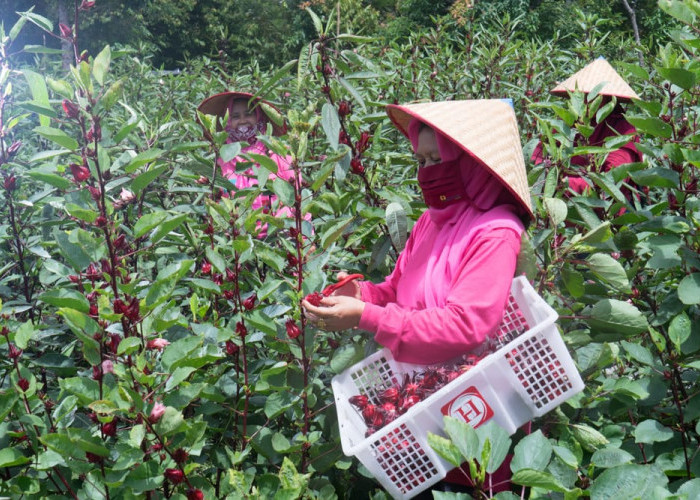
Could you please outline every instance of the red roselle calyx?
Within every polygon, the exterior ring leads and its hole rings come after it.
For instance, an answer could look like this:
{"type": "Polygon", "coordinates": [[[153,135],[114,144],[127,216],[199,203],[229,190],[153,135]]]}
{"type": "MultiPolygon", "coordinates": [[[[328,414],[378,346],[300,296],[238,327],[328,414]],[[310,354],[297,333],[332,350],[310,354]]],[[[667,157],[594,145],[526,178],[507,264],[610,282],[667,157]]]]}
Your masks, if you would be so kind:
{"type": "Polygon", "coordinates": [[[211,273],[212,267],[212,266],[208,261],[204,261],[202,264],[201,269],[202,274],[203,274],[207,275],[211,273]]]}
{"type": "Polygon", "coordinates": [[[291,339],[296,339],[301,334],[301,330],[293,319],[288,319],[285,325],[287,334],[291,339]]]}
{"type": "Polygon", "coordinates": [[[20,377],[17,383],[20,388],[23,392],[25,392],[29,389],[29,385],[30,385],[28,380],[22,377],[20,377]]]}
{"type": "Polygon", "coordinates": [[[71,28],[67,25],[62,23],[59,23],[59,28],[61,35],[62,38],[71,38],[73,33],[71,28]]]}
{"type": "Polygon", "coordinates": [[[324,297],[325,296],[318,292],[314,292],[310,294],[308,294],[304,299],[314,306],[319,306],[321,303],[321,301],[324,297]]]}
{"type": "Polygon", "coordinates": [[[225,347],[226,351],[229,356],[234,356],[238,353],[239,349],[239,346],[229,339],[227,342],[226,340],[225,347]]]}
{"type": "Polygon", "coordinates": [[[245,324],[239,321],[240,322],[237,322],[235,330],[237,335],[242,338],[246,337],[247,332],[247,328],[246,328],[245,324]]]}
{"type": "Polygon", "coordinates": [[[188,452],[182,448],[178,448],[174,453],[173,451],[173,458],[175,462],[181,465],[187,461],[189,456],[188,452]]]}
{"type": "Polygon", "coordinates": [[[10,192],[15,190],[16,188],[16,177],[11,174],[3,178],[3,186],[6,191],[10,192]]]}
{"type": "Polygon", "coordinates": [[[356,149],[358,153],[362,153],[368,149],[371,137],[370,133],[363,131],[360,136],[360,138],[356,144],[356,149]]]}
{"type": "Polygon", "coordinates": [[[13,344],[9,344],[9,355],[10,359],[15,360],[19,358],[22,355],[23,351],[18,348],[13,344]]]}
{"type": "Polygon", "coordinates": [[[368,402],[368,397],[364,395],[356,395],[349,398],[349,402],[353,405],[357,407],[359,409],[363,409],[367,406],[368,402]]]}
{"type": "Polygon", "coordinates": [[[351,168],[352,172],[359,175],[363,173],[364,173],[364,167],[362,164],[361,160],[357,157],[356,157],[351,160],[351,168]]]}
{"type": "Polygon", "coordinates": [[[82,182],[90,178],[90,170],[86,166],[73,163],[69,165],[70,170],[75,182],[78,183],[82,182]]]}
{"type": "Polygon", "coordinates": [[[74,102],[67,99],[62,100],[62,106],[65,113],[69,118],[74,119],[78,117],[80,113],[80,108],[74,102]]]}
{"type": "Polygon", "coordinates": [[[165,470],[164,475],[167,480],[176,485],[180,483],[184,480],[184,473],[179,469],[169,468],[165,470]]]}
{"type": "Polygon", "coordinates": [[[243,305],[246,310],[252,310],[255,306],[256,301],[258,296],[254,293],[248,297],[243,301],[243,305]]]}
{"type": "Polygon", "coordinates": [[[187,500],[203,500],[204,496],[202,491],[198,489],[189,489],[186,493],[187,500]]]}

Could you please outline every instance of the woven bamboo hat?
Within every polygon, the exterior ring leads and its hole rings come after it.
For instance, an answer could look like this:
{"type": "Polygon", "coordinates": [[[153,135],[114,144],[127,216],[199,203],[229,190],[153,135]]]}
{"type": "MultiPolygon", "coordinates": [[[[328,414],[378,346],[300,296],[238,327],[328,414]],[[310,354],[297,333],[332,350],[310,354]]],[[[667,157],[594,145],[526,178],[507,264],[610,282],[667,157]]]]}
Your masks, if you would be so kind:
{"type": "Polygon", "coordinates": [[[283,135],[286,131],[286,125],[278,108],[266,101],[258,97],[254,97],[252,93],[227,91],[213,95],[203,100],[198,107],[197,110],[204,114],[219,116],[217,127],[219,130],[223,129],[222,121],[228,109],[230,102],[236,99],[246,99],[249,103],[249,109],[258,106],[267,117],[273,128],[273,135],[278,136],[283,135]]]}
{"type": "Polygon", "coordinates": [[[387,105],[387,112],[393,123],[407,138],[409,125],[412,119],[419,120],[450,139],[495,176],[511,193],[528,216],[532,219],[533,215],[523,153],[515,114],[512,105],[507,100],[490,99],[488,100],[474,100],[430,102],[401,105],[387,105]]]}
{"type": "Polygon", "coordinates": [[[592,62],[576,73],[556,86],[551,92],[552,94],[565,96],[569,93],[577,90],[586,93],[591,92],[599,83],[605,83],[600,92],[601,95],[615,96],[619,100],[628,101],[632,99],[639,99],[638,95],[602,56],[592,62]]]}

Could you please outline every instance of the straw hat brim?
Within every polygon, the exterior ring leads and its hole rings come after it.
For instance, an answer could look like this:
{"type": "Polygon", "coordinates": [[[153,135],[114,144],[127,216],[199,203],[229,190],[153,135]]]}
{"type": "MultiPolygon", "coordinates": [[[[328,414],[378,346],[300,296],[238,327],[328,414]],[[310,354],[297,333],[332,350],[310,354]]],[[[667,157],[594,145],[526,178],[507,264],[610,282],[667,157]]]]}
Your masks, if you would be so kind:
{"type": "Polygon", "coordinates": [[[410,122],[414,119],[421,121],[454,142],[466,153],[494,175],[511,194],[530,219],[534,218],[521,143],[516,118],[512,106],[500,99],[431,102],[401,105],[387,105],[387,114],[396,127],[407,137],[410,122]]]}
{"type": "Polygon", "coordinates": [[[591,92],[596,86],[602,83],[606,84],[599,91],[600,95],[614,96],[619,101],[624,101],[628,102],[634,99],[640,99],[638,95],[604,58],[599,58],[590,63],[580,70],[565,80],[558,84],[555,88],[550,91],[551,94],[565,97],[570,93],[576,91],[587,93],[591,92]]]}
{"type": "MultiPolygon", "coordinates": [[[[281,117],[282,115],[278,108],[267,101],[258,97],[254,97],[252,93],[227,91],[213,95],[203,100],[197,108],[198,111],[204,114],[218,116],[221,120],[225,116],[229,104],[232,99],[245,99],[250,102],[249,106],[260,105],[261,110],[264,112],[273,128],[273,136],[280,136],[286,133],[286,125],[284,122],[280,125],[276,123],[272,116],[270,115],[270,111],[276,112],[281,117]]],[[[220,119],[216,127],[220,130],[224,127],[220,119]]]]}

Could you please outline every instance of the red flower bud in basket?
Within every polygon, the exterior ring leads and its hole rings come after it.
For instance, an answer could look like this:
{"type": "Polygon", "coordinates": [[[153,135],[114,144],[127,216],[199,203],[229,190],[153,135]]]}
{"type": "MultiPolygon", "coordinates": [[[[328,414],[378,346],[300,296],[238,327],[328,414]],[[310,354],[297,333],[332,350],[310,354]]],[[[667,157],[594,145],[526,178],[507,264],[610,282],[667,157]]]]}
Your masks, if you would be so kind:
{"type": "Polygon", "coordinates": [[[30,385],[28,380],[22,377],[20,377],[17,383],[20,388],[23,392],[25,392],[29,389],[29,385],[30,385]]]}
{"type": "Polygon", "coordinates": [[[368,397],[364,395],[356,395],[349,398],[349,403],[361,410],[365,408],[367,406],[368,402],[368,397]]]}
{"type": "Polygon", "coordinates": [[[385,424],[389,423],[395,419],[397,415],[397,410],[395,404],[388,402],[382,405],[382,409],[385,417],[385,424]]]}
{"type": "Polygon", "coordinates": [[[165,470],[164,475],[167,480],[176,485],[180,483],[184,480],[184,476],[183,472],[179,469],[169,468],[165,470]]]}
{"type": "Polygon", "coordinates": [[[412,395],[405,398],[400,402],[399,412],[404,413],[410,409],[413,406],[421,401],[420,397],[416,395],[412,395]]]}
{"type": "Polygon", "coordinates": [[[65,98],[62,102],[62,106],[65,113],[69,118],[73,119],[78,117],[80,113],[80,109],[77,104],[65,98]]]}
{"type": "Polygon", "coordinates": [[[285,325],[287,334],[291,339],[296,339],[301,334],[301,330],[293,319],[288,319],[285,325]]]}
{"type": "Polygon", "coordinates": [[[186,493],[187,500],[203,500],[204,496],[202,491],[198,489],[189,489],[186,493]]]}
{"type": "Polygon", "coordinates": [[[85,166],[80,165],[73,163],[69,165],[69,166],[75,182],[78,183],[82,182],[90,178],[90,170],[85,166]]]}
{"type": "Polygon", "coordinates": [[[382,392],[379,396],[380,400],[385,403],[393,403],[395,404],[398,400],[399,396],[399,392],[397,388],[391,387],[382,392]]]}
{"type": "Polygon", "coordinates": [[[258,296],[254,293],[248,297],[243,301],[243,305],[246,310],[252,310],[255,306],[256,301],[258,296]]]}
{"type": "Polygon", "coordinates": [[[385,420],[385,416],[383,412],[384,411],[376,411],[374,415],[372,417],[370,424],[371,426],[377,428],[381,428],[386,423],[385,420]]]}
{"type": "Polygon", "coordinates": [[[375,405],[371,404],[367,404],[363,409],[362,411],[362,415],[365,420],[368,424],[371,423],[374,417],[377,412],[377,408],[375,405]]]}

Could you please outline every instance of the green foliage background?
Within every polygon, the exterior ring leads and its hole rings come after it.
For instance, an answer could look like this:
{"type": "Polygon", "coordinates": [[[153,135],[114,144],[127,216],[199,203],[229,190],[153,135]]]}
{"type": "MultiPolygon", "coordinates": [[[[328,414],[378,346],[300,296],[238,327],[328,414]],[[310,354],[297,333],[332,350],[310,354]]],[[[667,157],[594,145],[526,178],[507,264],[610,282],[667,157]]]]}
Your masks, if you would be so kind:
{"type": "MultiPolygon", "coordinates": [[[[352,35],[353,22],[329,10],[299,11],[310,30],[279,49],[280,64],[272,65],[203,49],[205,56],[189,58],[180,73],[164,72],[151,44],[109,45],[89,50],[90,58],[64,71],[55,49],[23,46],[22,32],[33,28],[59,33],[56,23],[34,12],[3,28],[0,61],[0,155],[4,197],[0,205],[0,351],[0,495],[46,498],[184,498],[200,489],[206,498],[385,498],[364,467],[340,450],[329,378],[378,347],[363,332],[326,333],[307,327],[299,306],[300,297],[325,285],[341,268],[379,280],[391,269],[403,235],[385,219],[389,204],[410,226],[422,211],[409,146],[385,118],[385,104],[420,99],[513,98],[527,159],[537,140],[543,140],[548,162],[527,166],[536,214],[523,255],[523,269],[560,316],[558,324],[586,383],[586,391],[533,423],[533,434],[508,437],[491,425],[476,430],[477,450],[461,446],[473,431],[448,423],[447,439],[433,437],[433,446],[446,456],[488,464],[490,450],[511,449],[515,482],[531,497],[614,498],[621,493],[640,498],[696,498],[699,493],[700,257],[698,179],[699,124],[698,1],[661,0],[647,20],[658,29],[640,48],[612,28],[619,18],[614,11],[575,11],[570,32],[543,38],[527,36],[537,20],[528,19],[545,1],[517,18],[517,3],[502,3],[509,14],[488,16],[479,4],[461,18],[443,17],[406,32],[398,25],[395,39],[352,35]],[[287,136],[265,139],[270,149],[292,156],[302,183],[268,182],[233,197],[223,197],[214,159],[238,154],[212,127],[213,142],[204,141],[194,110],[202,98],[227,88],[254,91],[276,103],[289,123],[287,136]],[[641,132],[645,162],[603,173],[590,169],[591,196],[568,197],[564,189],[572,155],[589,154],[594,166],[622,139],[612,138],[604,148],[575,147],[575,138],[609,110],[594,95],[555,99],[547,94],[555,83],[604,53],[643,98],[627,107],[627,117],[641,132]],[[284,219],[250,209],[250,202],[263,191],[308,217],[284,219]],[[640,192],[631,202],[619,191],[624,184],[640,192]],[[187,478],[178,485],[164,475],[170,468],[187,478]],[[363,132],[371,137],[367,151],[357,149],[363,132]],[[257,221],[268,223],[266,238],[257,237],[257,221]],[[152,417],[156,402],[167,407],[162,417],[152,417]],[[341,100],[351,105],[349,115],[338,115],[341,100]],[[363,174],[351,168],[353,158],[362,162],[363,174]],[[290,339],[291,323],[302,332],[290,339]],[[169,341],[160,351],[152,341],[169,341]]],[[[393,6],[373,3],[379,23],[402,23],[393,6]]],[[[97,7],[80,15],[86,27],[106,14],[97,7]]],[[[174,16],[163,33],[175,33],[177,11],[159,10],[174,16]]]]}

